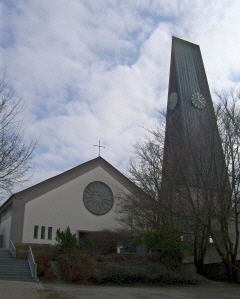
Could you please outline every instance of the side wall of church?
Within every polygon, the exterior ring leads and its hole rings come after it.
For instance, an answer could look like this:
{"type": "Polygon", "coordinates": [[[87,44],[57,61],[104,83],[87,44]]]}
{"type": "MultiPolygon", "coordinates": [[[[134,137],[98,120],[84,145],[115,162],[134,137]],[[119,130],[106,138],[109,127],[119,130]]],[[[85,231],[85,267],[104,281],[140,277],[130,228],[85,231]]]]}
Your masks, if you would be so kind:
{"type": "Polygon", "coordinates": [[[3,236],[3,248],[7,248],[9,247],[10,231],[11,228],[12,214],[10,209],[3,217],[2,215],[1,221],[1,225],[0,234],[4,235],[3,236]]]}
{"type": "Polygon", "coordinates": [[[22,243],[27,243],[50,244],[55,244],[56,230],[59,228],[64,231],[69,225],[72,233],[78,233],[78,231],[97,231],[105,229],[112,230],[118,227],[118,224],[114,218],[115,201],[112,209],[107,214],[99,216],[91,213],[87,210],[83,202],[83,193],[86,186],[93,181],[99,181],[108,185],[111,189],[115,199],[120,190],[124,189],[122,185],[117,181],[108,173],[100,167],[98,167],[93,170],[61,186],[26,203],[22,243]],[[52,234],[51,239],[48,234],[52,229],[52,234]],[[39,231],[36,237],[36,230],[39,231]],[[34,235],[34,227],[35,229],[35,238],[34,235]]]}

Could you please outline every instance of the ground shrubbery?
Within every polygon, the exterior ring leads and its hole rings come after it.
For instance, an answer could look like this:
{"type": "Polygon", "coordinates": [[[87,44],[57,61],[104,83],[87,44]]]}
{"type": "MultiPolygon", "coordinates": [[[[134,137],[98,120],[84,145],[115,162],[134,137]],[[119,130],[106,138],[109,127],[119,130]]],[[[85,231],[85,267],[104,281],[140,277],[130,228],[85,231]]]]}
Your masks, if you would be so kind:
{"type": "Polygon", "coordinates": [[[181,240],[179,232],[174,228],[163,227],[155,232],[147,232],[139,234],[135,237],[135,243],[136,245],[144,243],[148,245],[149,249],[154,252],[157,252],[161,262],[174,263],[174,264],[182,261],[183,256],[183,243],[181,240]]]}
{"type": "Polygon", "coordinates": [[[179,273],[163,267],[159,267],[158,265],[135,266],[127,265],[123,266],[119,265],[110,265],[102,269],[92,277],[92,281],[98,284],[131,284],[135,285],[138,284],[157,285],[172,284],[177,285],[190,284],[194,284],[197,282],[184,273],[184,276],[180,270],[179,273]]]}
{"type": "Polygon", "coordinates": [[[61,277],[63,281],[70,282],[87,283],[91,281],[91,278],[93,274],[94,270],[93,264],[93,260],[91,256],[87,254],[83,253],[79,251],[74,252],[76,253],[68,254],[63,254],[59,256],[58,260],[61,273],[61,277]]]}
{"type": "Polygon", "coordinates": [[[57,263],[57,256],[53,254],[47,253],[39,253],[35,255],[35,260],[37,264],[37,270],[38,278],[45,281],[52,281],[57,280],[58,276],[58,271],[56,271],[57,263]]]}
{"type": "Polygon", "coordinates": [[[127,254],[121,255],[118,254],[107,257],[102,257],[101,261],[97,266],[93,276],[92,277],[92,282],[99,284],[142,284],[152,285],[175,284],[195,284],[196,280],[193,276],[184,271],[183,267],[179,265],[173,269],[172,267],[169,267],[159,262],[161,258],[158,254],[147,254],[143,255],[131,254],[127,254]]]}
{"type": "MultiPolygon", "coordinates": [[[[228,281],[228,277],[225,265],[221,262],[220,263],[216,263],[208,264],[205,265],[205,276],[209,279],[217,281],[228,281]]],[[[240,283],[240,261],[237,261],[236,264],[237,268],[238,266],[237,275],[237,282],[240,283]]]]}
{"type": "Polygon", "coordinates": [[[65,253],[57,255],[43,254],[37,256],[38,270],[39,279],[46,280],[53,280],[60,279],[66,282],[71,282],[106,285],[107,284],[127,285],[144,284],[150,285],[177,284],[194,284],[196,281],[192,274],[187,273],[180,265],[174,268],[158,261],[162,258],[156,254],[148,254],[144,255],[130,254],[95,255],[91,255],[80,250],[77,250],[69,254],[65,253]]]}
{"type": "Polygon", "coordinates": [[[181,262],[182,255],[179,240],[175,232],[172,232],[172,242],[166,241],[168,233],[159,231],[155,233],[142,234],[136,237],[135,244],[146,243],[153,252],[140,255],[135,253],[116,254],[117,244],[129,244],[130,237],[129,235],[105,231],[88,234],[83,246],[81,247],[76,245],[76,236],[71,233],[69,228],[65,231],[58,231],[58,245],[47,247],[41,251],[34,252],[36,261],[38,265],[38,278],[44,280],[62,280],[66,282],[72,282],[94,284],[111,284],[126,285],[145,284],[149,285],[178,284],[192,284],[196,282],[192,274],[187,273],[183,268],[181,262]],[[164,248],[159,246],[164,244],[164,248]]]}

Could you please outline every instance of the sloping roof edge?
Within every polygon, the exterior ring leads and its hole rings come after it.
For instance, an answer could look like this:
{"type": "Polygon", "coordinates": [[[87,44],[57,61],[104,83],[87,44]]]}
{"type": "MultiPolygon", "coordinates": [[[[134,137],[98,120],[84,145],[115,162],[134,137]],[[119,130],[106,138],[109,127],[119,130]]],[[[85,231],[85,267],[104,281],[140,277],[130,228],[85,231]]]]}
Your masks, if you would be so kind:
{"type": "Polygon", "coordinates": [[[81,164],[77,166],[55,176],[41,182],[26,189],[11,195],[7,201],[2,205],[1,210],[6,205],[13,199],[21,200],[23,204],[50,191],[78,177],[90,171],[99,166],[100,166],[107,172],[117,180],[127,189],[131,192],[136,192],[140,194],[144,194],[143,190],[134,183],[114,167],[108,162],[100,156],[96,158],[81,164]]]}

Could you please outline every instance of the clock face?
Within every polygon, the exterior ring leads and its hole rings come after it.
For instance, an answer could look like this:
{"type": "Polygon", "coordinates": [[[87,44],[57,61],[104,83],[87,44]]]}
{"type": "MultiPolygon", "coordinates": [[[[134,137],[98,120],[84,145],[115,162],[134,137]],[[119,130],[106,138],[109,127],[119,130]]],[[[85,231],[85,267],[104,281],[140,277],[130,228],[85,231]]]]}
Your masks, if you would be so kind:
{"type": "Polygon", "coordinates": [[[113,205],[113,194],[110,188],[105,184],[101,182],[97,181],[90,183],[85,189],[83,195],[83,201],[86,208],[92,213],[96,215],[103,215],[109,212],[111,209],[113,205]]]}
{"type": "Polygon", "coordinates": [[[168,107],[171,111],[172,110],[176,107],[178,99],[178,96],[176,92],[172,92],[169,98],[168,103],[168,107]]]}
{"type": "Polygon", "coordinates": [[[205,107],[206,103],[206,101],[202,94],[201,94],[198,92],[194,93],[193,92],[191,99],[192,104],[197,108],[199,109],[203,109],[205,107]]]}

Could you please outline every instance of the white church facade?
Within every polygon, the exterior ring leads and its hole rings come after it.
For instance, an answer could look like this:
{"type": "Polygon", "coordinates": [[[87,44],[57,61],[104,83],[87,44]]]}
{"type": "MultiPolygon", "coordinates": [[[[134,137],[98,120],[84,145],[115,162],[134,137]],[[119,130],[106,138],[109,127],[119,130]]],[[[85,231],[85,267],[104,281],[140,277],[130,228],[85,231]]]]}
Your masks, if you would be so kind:
{"type": "Polygon", "coordinates": [[[89,161],[56,176],[42,182],[27,189],[12,195],[1,207],[1,223],[0,232],[3,236],[3,247],[8,247],[10,238],[13,243],[51,244],[55,244],[56,233],[57,229],[65,230],[69,226],[72,233],[75,233],[79,237],[81,233],[94,231],[109,230],[115,230],[120,228],[119,224],[116,219],[116,199],[123,193],[143,192],[138,187],[120,172],[100,156],[97,158],[89,161]]]}

